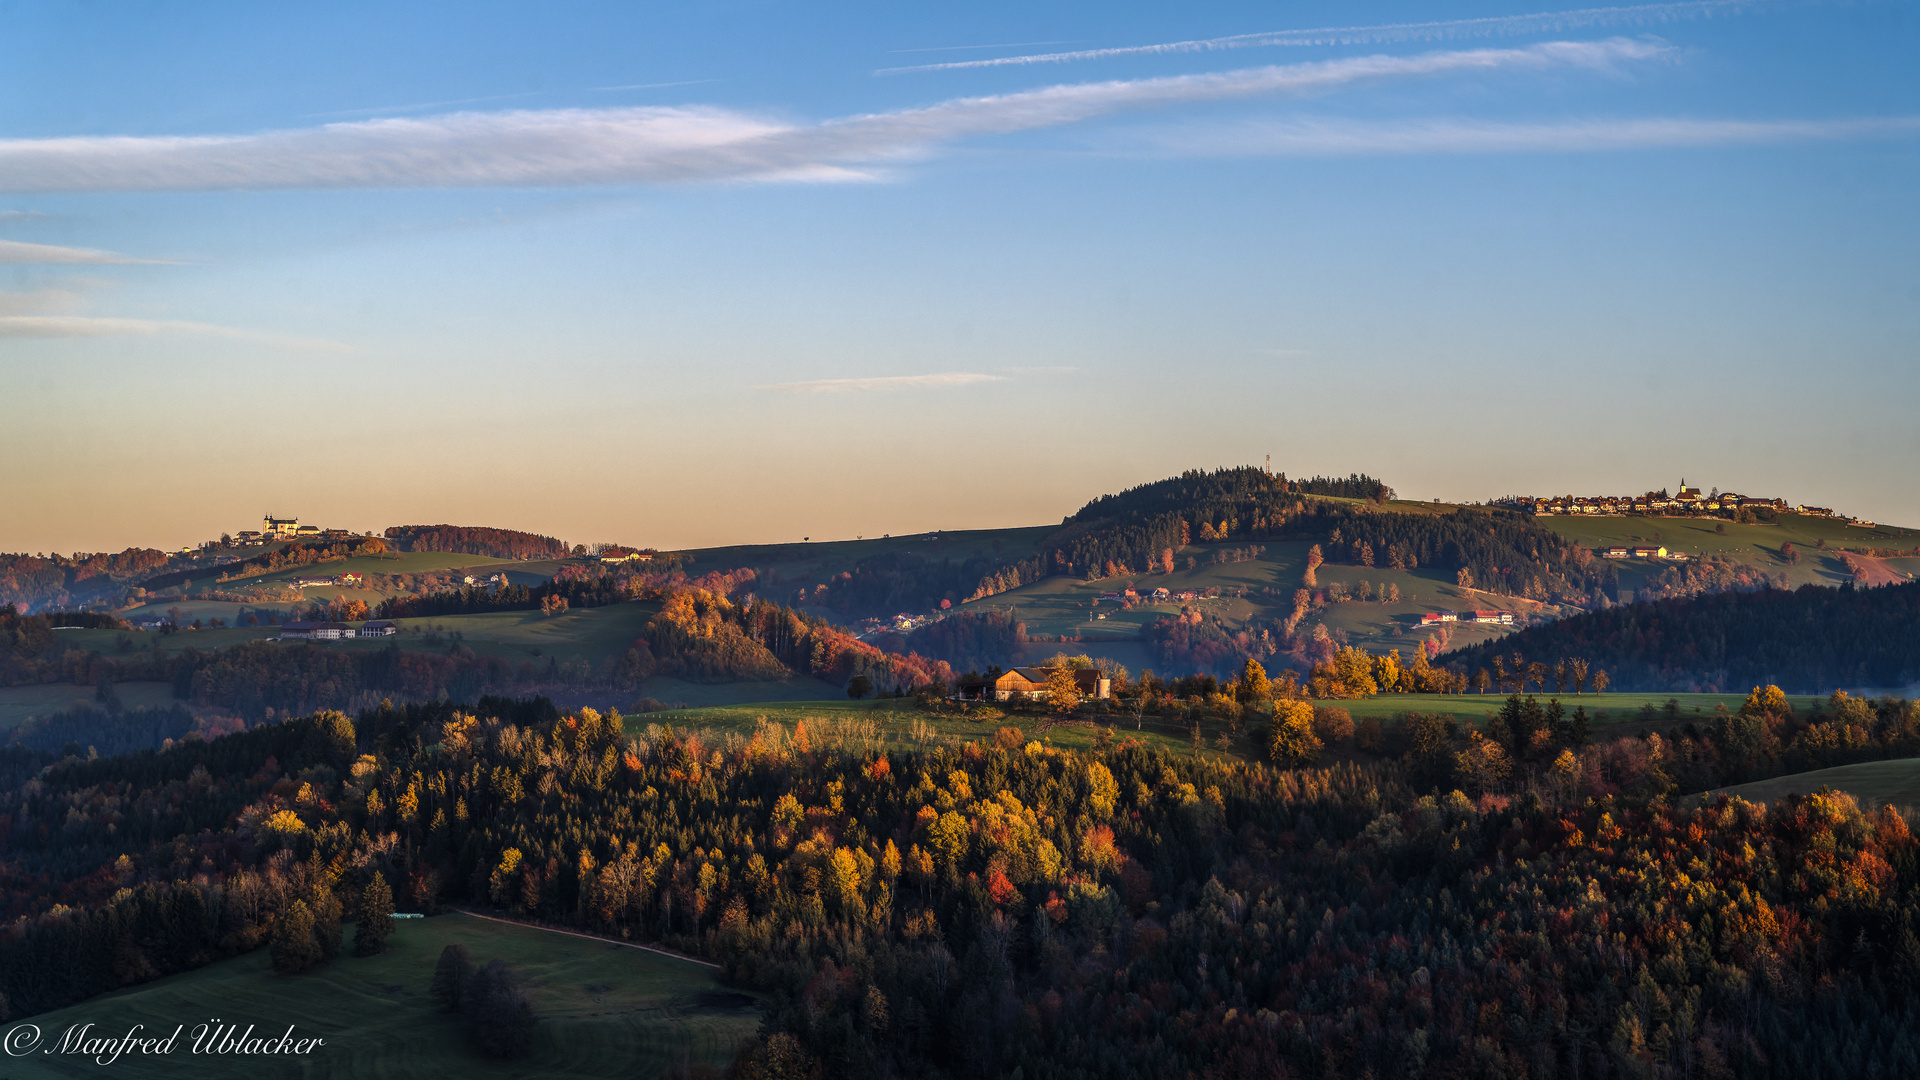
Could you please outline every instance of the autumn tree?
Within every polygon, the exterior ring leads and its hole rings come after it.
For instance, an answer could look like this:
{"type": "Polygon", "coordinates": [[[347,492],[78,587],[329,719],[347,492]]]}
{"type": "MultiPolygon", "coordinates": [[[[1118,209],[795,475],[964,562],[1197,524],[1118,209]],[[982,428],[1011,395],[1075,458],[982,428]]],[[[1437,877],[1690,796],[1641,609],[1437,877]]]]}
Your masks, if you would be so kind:
{"type": "Polygon", "coordinates": [[[384,950],[384,942],[395,930],[393,898],[385,875],[376,871],[371,876],[360,897],[360,911],[355,933],[354,954],[362,957],[376,955],[384,950]]]}
{"type": "Polygon", "coordinates": [[[1080,701],[1079,684],[1073,668],[1065,663],[1049,669],[1047,684],[1048,700],[1054,711],[1062,714],[1071,713],[1078,708],[1080,701]]]}
{"type": "Polygon", "coordinates": [[[1306,560],[1306,567],[1302,577],[1302,582],[1305,587],[1310,588],[1317,587],[1317,568],[1325,561],[1320,546],[1316,544],[1309,549],[1306,560]]]}
{"type": "Polygon", "coordinates": [[[1323,744],[1313,731],[1314,709],[1310,704],[1300,701],[1284,701],[1276,703],[1273,719],[1267,730],[1267,747],[1270,760],[1284,767],[1292,768],[1307,765],[1317,758],[1323,744]]]}
{"type": "Polygon", "coordinates": [[[1250,658],[1245,662],[1237,687],[1237,697],[1242,703],[1263,702],[1271,700],[1273,696],[1272,684],[1264,668],[1257,660],[1250,658]]]}
{"type": "Polygon", "coordinates": [[[315,938],[315,926],[312,912],[304,901],[295,899],[275,922],[270,944],[270,952],[274,969],[284,974],[296,973],[312,966],[322,959],[321,947],[315,938]]]}

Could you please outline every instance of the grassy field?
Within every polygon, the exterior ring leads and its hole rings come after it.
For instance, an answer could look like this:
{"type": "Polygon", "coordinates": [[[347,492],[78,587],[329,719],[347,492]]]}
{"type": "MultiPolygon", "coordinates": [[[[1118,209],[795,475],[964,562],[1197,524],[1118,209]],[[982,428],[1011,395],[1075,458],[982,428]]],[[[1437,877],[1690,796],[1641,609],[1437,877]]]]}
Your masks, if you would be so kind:
{"type": "Polygon", "coordinates": [[[1751,802],[1771,802],[1788,794],[1807,794],[1826,787],[1851,794],[1865,806],[1891,805],[1900,806],[1920,806],[1920,759],[1900,759],[1855,764],[1779,777],[1714,790],[1706,796],[1724,793],[1737,796],[1751,802]]]}
{"type": "Polygon", "coordinates": [[[397,639],[402,648],[445,649],[454,634],[459,634],[463,645],[479,654],[543,663],[550,658],[561,661],[585,660],[596,664],[623,651],[640,634],[649,619],[660,610],[658,603],[634,601],[600,607],[575,609],[549,617],[536,610],[427,617],[396,620],[402,631],[396,638],[363,640],[344,644],[352,648],[380,648],[397,639]]]}
{"type": "MultiPolygon", "coordinates": [[[[1557,516],[1536,519],[1545,527],[1590,547],[1656,542],[1690,556],[1721,555],[1763,569],[1772,575],[1786,574],[1791,585],[1811,584],[1836,585],[1852,578],[1837,558],[1823,552],[1818,546],[1823,540],[1831,547],[1911,548],[1920,545],[1920,532],[1887,526],[1864,529],[1832,519],[1785,513],[1776,525],[1744,525],[1711,519],[1607,516],[1585,517],[1557,516]],[[1779,558],[1781,544],[1791,542],[1802,554],[1797,564],[1790,565],[1779,558]]],[[[1621,588],[1637,590],[1645,579],[1640,564],[1621,563],[1621,588]]],[[[1895,560],[1901,573],[1912,573],[1914,560],[1895,560]]]]}
{"type": "MultiPolygon", "coordinates": [[[[1138,722],[1126,715],[1086,716],[1083,724],[1043,726],[1047,718],[1037,713],[1013,713],[987,704],[964,711],[926,712],[907,699],[841,700],[773,701],[666,711],[628,718],[627,731],[637,733],[647,724],[668,724],[725,734],[750,735],[762,719],[791,728],[804,719],[812,731],[874,749],[942,744],[956,745],[991,736],[1002,726],[1011,726],[1059,748],[1088,749],[1099,731],[1111,726],[1116,738],[1134,737],[1170,750],[1192,752],[1192,730],[1176,718],[1147,715],[1138,722]]],[[[1610,738],[1710,719],[1718,705],[1737,711],[1745,695],[1610,693],[1561,698],[1569,712],[1579,705],[1588,708],[1593,738],[1610,738]],[[1670,698],[1678,703],[1679,713],[1670,717],[1662,708],[1670,698]],[[1658,715],[1647,720],[1642,709],[1652,704],[1658,715]]],[[[1505,700],[1495,695],[1384,695],[1362,700],[1317,702],[1348,709],[1355,719],[1391,720],[1410,712],[1443,714],[1467,728],[1479,727],[1505,700]]],[[[1251,759],[1260,753],[1245,726],[1237,735],[1223,732],[1215,721],[1204,724],[1205,756],[1251,759]],[[1230,735],[1225,747],[1217,742],[1222,734],[1230,735]]],[[[1818,699],[1797,696],[1789,699],[1797,710],[1809,710],[1818,699]]],[[[1535,695],[1544,703],[1550,695],[1535,695]]]]}
{"type": "MultiPolygon", "coordinates": [[[[95,688],[79,687],[67,683],[0,688],[0,729],[9,730],[34,717],[64,712],[76,705],[91,705],[95,703],[95,688]]],[[[168,708],[181,703],[174,698],[170,684],[160,682],[130,682],[117,684],[115,690],[125,708],[168,708]]]]}
{"type": "Polygon", "coordinates": [[[520,565],[514,561],[479,555],[430,551],[393,552],[383,555],[357,556],[341,560],[280,569],[230,583],[237,586],[285,581],[305,577],[337,576],[349,572],[361,574],[395,574],[464,569],[475,574],[496,572],[500,564],[520,565]]]}
{"type": "MultiPolygon", "coordinates": [[[[1137,730],[1131,718],[1119,716],[1089,717],[1084,723],[1043,727],[1044,715],[1012,713],[990,705],[978,705],[964,711],[933,713],[920,709],[909,699],[848,700],[843,697],[837,700],[764,702],[651,713],[627,719],[626,730],[633,735],[649,724],[667,724],[725,735],[751,735],[761,719],[780,724],[790,731],[803,720],[816,741],[842,741],[857,748],[906,749],[939,744],[958,745],[992,736],[1002,726],[1018,728],[1029,738],[1065,749],[1087,749],[1093,746],[1097,731],[1112,726],[1117,738],[1132,737],[1173,750],[1191,750],[1191,732],[1166,719],[1146,716],[1137,730]]],[[[1207,731],[1208,756],[1244,756],[1253,750],[1245,735],[1224,752],[1213,743],[1221,732],[1207,731]]]]}
{"type": "Polygon", "coordinates": [[[616,944],[452,914],[424,920],[401,920],[385,956],[360,959],[345,956],[299,976],[274,974],[266,949],[30,1019],[53,1043],[67,1026],[92,1022],[115,1035],[137,1023],[162,1033],[188,1025],[173,1056],[149,1059],[123,1058],[106,1069],[86,1059],[38,1054],[4,1061],[0,1074],[9,1077],[119,1076],[211,1080],[270,1077],[332,1078],[461,1078],[657,1076],[684,1056],[724,1067],[741,1039],[754,1035],[760,1015],[750,996],[721,986],[706,966],[616,944]],[[517,1062],[495,1062],[473,1050],[457,1019],[432,1000],[428,991],[438,953],[450,942],[465,943],[478,963],[501,957],[528,979],[528,995],[541,1019],[531,1057],[517,1062]],[[293,1023],[297,1036],[319,1036],[327,1043],[307,1057],[262,1060],[189,1054],[193,1026],[215,1017],[280,1033],[293,1023]]]}
{"type": "MultiPolygon", "coordinates": [[[[1692,721],[1710,721],[1718,705],[1735,712],[1745,702],[1746,694],[1705,694],[1611,693],[1561,696],[1560,701],[1570,714],[1576,707],[1585,707],[1592,720],[1591,729],[1596,737],[1636,733],[1643,729],[1658,730],[1692,721]],[[1678,704],[1678,715],[1669,715],[1663,707],[1670,699],[1678,704]],[[1643,711],[1650,704],[1657,714],[1649,719],[1643,711]]],[[[1464,725],[1477,726],[1503,706],[1505,695],[1453,695],[1393,694],[1352,701],[1325,701],[1317,704],[1346,707],[1356,720],[1369,717],[1385,720],[1409,712],[1444,714],[1464,725]]],[[[1797,711],[1807,712],[1824,699],[1808,696],[1789,696],[1788,700],[1797,711]]],[[[1533,694],[1543,705],[1555,695],[1549,693],[1533,694]]]]}

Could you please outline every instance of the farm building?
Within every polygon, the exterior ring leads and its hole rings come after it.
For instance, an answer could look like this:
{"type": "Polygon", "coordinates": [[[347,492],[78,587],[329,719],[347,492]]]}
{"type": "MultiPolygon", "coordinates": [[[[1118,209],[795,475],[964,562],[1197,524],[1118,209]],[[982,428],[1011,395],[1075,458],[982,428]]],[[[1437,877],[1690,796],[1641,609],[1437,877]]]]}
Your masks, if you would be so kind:
{"type": "Polygon", "coordinates": [[[1631,557],[1636,558],[1657,558],[1664,559],[1668,557],[1668,550],[1662,545],[1639,545],[1631,548],[1631,557]]]}
{"type": "Polygon", "coordinates": [[[336,640],[353,635],[353,630],[344,624],[333,622],[319,622],[296,620],[281,624],[280,638],[284,639],[291,638],[311,640],[336,640]]]}
{"type": "Polygon", "coordinates": [[[398,627],[393,622],[385,620],[371,620],[361,624],[357,632],[357,637],[366,638],[392,636],[398,633],[398,627]]]}
{"type": "Polygon", "coordinates": [[[1476,610],[1461,620],[1476,623],[1487,623],[1501,625],[1513,625],[1514,620],[1512,612],[1489,610],[1476,610]]]}
{"type": "MultiPolygon", "coordinates": [[[[1048,696],[1047,683],[1051,673],[1050,668],[1016,667],[995,680],[992,687],[995,699],[1003,701],[1016,699],[1043,700],[1048,696]]],[[[1074,669],[1074,676],[1083,696],[1102,699],[1111,697],[1111,681],[1096,669],[1074,669]]]]}
{"type": "Polygon", "coordinates": [[[1420,625],[1425,626],[1459,621],[1458,613],[1448,611],[1424,613],[1420,618],[1420,625]]]}

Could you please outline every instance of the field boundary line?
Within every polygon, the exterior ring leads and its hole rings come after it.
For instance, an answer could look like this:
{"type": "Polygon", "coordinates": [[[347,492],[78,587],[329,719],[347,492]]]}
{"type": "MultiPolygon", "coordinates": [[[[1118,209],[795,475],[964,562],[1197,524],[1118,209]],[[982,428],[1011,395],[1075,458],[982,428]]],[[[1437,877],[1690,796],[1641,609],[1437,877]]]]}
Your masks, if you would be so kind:
{"type": "Polygon", "coordinates": [[[587,933],[558,929],[501,917],[485,915],[460,907],[451,907],[450,910],[475,918],[531,929],[570,936],[647,951],[679,960],[696,964],[718,970],[723,970],[721,965],[657,947],[587,933]]]}

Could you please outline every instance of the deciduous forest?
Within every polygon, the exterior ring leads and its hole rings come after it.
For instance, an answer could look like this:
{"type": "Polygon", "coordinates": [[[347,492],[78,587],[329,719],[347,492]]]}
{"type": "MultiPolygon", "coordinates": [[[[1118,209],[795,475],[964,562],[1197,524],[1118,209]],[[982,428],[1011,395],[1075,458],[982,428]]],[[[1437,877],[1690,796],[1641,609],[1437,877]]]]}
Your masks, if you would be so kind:
{"type": "Polygon", "coordinates": [[[1691,809],[1675,798],[1704,745],[1735,772],[1827,729],[1859,727],[1861,740],[1914,749],[1913,705],[1837,698],[1817,717],[1794,717],[1776,691],[1756,692],[1745,709],[1692,732],[1584,746],[1565,715],[1515,698],[1505,730],[1490,737],[1410,720],[1392,734],[1400,755],[1315,768],[1201,761],[1121,741],[1088,755],[1052,750],[1011,728],[961,748],[877,751],[857,729],[798,725],[716,740],[660,727],[629,733],[619,717],[502,700],[316,715],[163,752],[57,762],[34,777],[16,769],[4,802],[9,927],[0,938],[0,989],[23,1016],[304,932],[324,958],[382,877],[402,911],[458,902],[697,952],[723,963],[729,979],[772,995],[764,1037],[735,1064],[738,1076],[1410,1076],[1904,1076],[1920,1061],[1913,990],[1920,977],[1920,850],[1903,817],[1828,794],[1789,798],[1770,808],[1721,799],[1691,809]]]}

